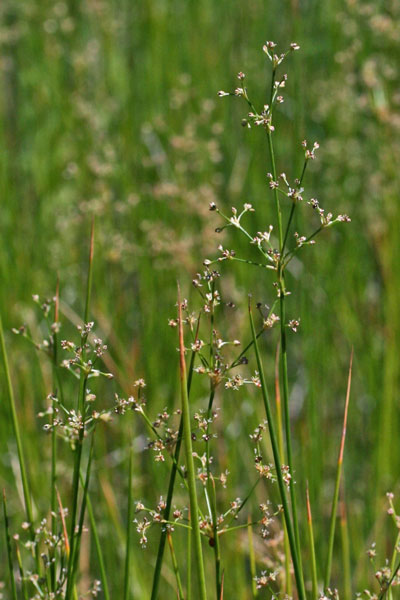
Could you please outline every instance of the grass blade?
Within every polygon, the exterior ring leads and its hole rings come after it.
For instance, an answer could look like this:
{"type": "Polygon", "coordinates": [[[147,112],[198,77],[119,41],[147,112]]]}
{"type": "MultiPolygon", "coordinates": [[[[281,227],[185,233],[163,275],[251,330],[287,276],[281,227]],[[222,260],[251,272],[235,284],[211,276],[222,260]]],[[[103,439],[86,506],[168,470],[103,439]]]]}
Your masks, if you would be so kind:
{"type": "Polygon", "coordinates": [[[182,308],[180,297],[180,290],[178,285],[178,310],[179,332],[180,368],[181,394],[184,444],[186,457],[191,514],[192,518],[192,526],[194,546],[194,551],[199,581],[199,599],[206,600],[207,596],[205,576],[198,515],[198,507],[196,487],[195,472],[193,457],[191,432],[190,413],[187,389],[187,383],[184,342],[183,333],[182,308]]]}
{"type": "Polygon", "coordinates": [[[341,476],[346,432],[349,402],[350,398],[352,371],[353,355],[353,351],[352,349],[350,360],[347,386],[344,416],[341,440],[337,465],[335,485],[331,514],[330,525],[330,530],[328,546],[328,552],[324,584],[325,589],[329,587],[330,583],[331,571],[336,522],[337,510],[341,476]]]}

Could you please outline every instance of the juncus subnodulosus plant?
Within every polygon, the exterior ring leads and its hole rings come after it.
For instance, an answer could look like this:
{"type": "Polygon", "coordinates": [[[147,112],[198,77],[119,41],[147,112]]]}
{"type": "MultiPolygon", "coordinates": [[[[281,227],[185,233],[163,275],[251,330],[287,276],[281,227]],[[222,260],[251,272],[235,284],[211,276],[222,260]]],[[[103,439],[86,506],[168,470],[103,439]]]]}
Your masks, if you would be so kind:
{"type": "MultiPolygon", "coordinates": [[[[200,538],[195,531],[200,521],[200,532],[212,539],[215,550],[216,590],[218,600],[223,592],[220,549],[218,541],[223,521],[218,522],[214,477],[211,472],[210,433],[215,395],[218,385],[224,380],[224,388],[239,389],[246,383],[251,382],[261,389],[266,413],[267,421],[259,426],[252,436],[253,440],[260,441],[264,429],[268,428],[273,454],[273,465],[263,465],[260,451],[256,452],[259,474],[278,482],[281,504],[279,509],[284,515],[286,578],[286,592],[291,590],[291,559],[299,599],[306,598],[302,563],[302,547],[299,533],[289,415],[289,397],[286,332],[288,328],[296,332],[300,322],[299,318],[286,319],[285,299],[289,292],[286,283],[286,268],[302,247],[315,244],[315,238],[324,230],[338,223],[351,221],[347,215],[334,216],[323,209],[316,198],[305,199],[303,183],[308,163],[314,159],[319,146],[316,141],[311,147],[303,140],[304,164],[298,178],[291,183],[285,173],[278,174],[275,158],[274,143],[275,130],[274,113],[276,107],[284,101],[283,94],[287,79],[287,74],[277,75],[288,54],[298,50],[299,46],[293,42],[287,52],[279,55],[275,53],[276,43],[267,42],[263,49],[272,66],[269,100],[259,112],[251,100],[244,83],[246,75],[238,73],[239,85],[233,92],[220,91],[217,95],[244,98],[250,110],[242,123],[248,127],[262,127],[267,135],[270,160],[269,172],[265,176],[272,193],[276,212],[276,225],[251,234],[244,224],[246,214],[255,210],[252,204],[246,203],[240,211],[234,206],[230,217],[226,215],[213,201],[209,209],[218,213],[226,221],[217,231],[227,228],[237,228],[261,254],[259,262],[237,256],[235,251],[219,246],[221,256],[214,260],[205,259],[206,272],[196,277],[193,282],[205,300],[203,310],[210,318],[210,336],[206,343],[198,337],[198,331],[191,327],[193,341],[191,345],[192,355],[188,378],[185,371],[182,310],[187,310],[187,303],[179,301],[179,318],[169,324],[179,326],[183,411],[193,370],[210,377],[210,394],[208,407],[203,416],[194,416],[203,431],[202,440],[207,446],[201,458],[202,465],[197,472],[197,479],[201,481],[206,501],[206,510],[202,513],[195,495],[195,484],[192,467],[187,466],[192,462],[193,425],[186,419],[186,430],[182,423],[175,437],[179,440],[184,436],[186,451],[186,468],[189,472],[189,489],[192,525],[195,537],[200,538]],[[214,318],[215,308],[222,301],[216,283],[220,274],[212,270],[215,265],[228,260],[237,261],[272,271],[275,300],[263,319],[261,332],[256,333],[250,305],[249,309],[252,339],[244,351],[254,347],[258,371],[250,378],[237,374],[231,375],[230,370],[248,361],[243,352],[229,365],[222,360],[221,349],[225,342],[219,341],[214,318]],[[283,408],[286,437],[286,454],[283,449],[281,426],[276,427],[269,399],[262,362],[257,340],[264,331],[280,322],[280,368],[283,393],[283,408]],[[318,225],[306,235],[293,231],[293,219],[297,205],[306,202],[317,215],[318,225]],[[284,224],[281,201],[290,202],[289,216],[284,224]],[[195,355],[200,359],[200,365],[195,367],[195,355]],[[202,292],[203,284],[209,289],[202,292]]],[[[180,445],[176,446],[167,503],[163,504],[164,516],[158,511],[150,511],[153,521],[161,521],[166,527],[161,536],[152,597],[157,596],[160,569],[170,516],[175,473],[178,467],[180,445]]],[[[325,576],[325,588],[329,585],[338,496],[351,377],[349,377],[345,416],[332,511],[329,547],[325,576]]],[[[206,598],[203,558],[199,541],[197,541],[196,561],[199,575],[201,598],[206,598]]],[[[272,587],[277,579],[277,571],[271,570],[256,578],[257,587],[272,587]]],[[[143,532],[152,524],[147,518],[137,526],[144,540],[143,532]]],[[[313,565],[313,596],[317,594],[315,559],[313,565]]],[[[310,536],[313,545],[311,513],[308,501],[310,536]]],[[[139,503],[139,510],[149,510],[139,503]]],[[[178,591],[182,585],[177,575],[178,591]]],[[[270,519],[269,514],[264,516],[264,523],[270,519]]],[[[243,508],[241,500],[236,506],[243,508]]],[[[184,321],[190,324],[190,316],[184,321]]]]}
{"type": "MultiPolygon", "coordinates": [[[[219,91],[218,96],[233,96],[245,99],[249,109],[243,124],[248,127],[262,127],[267,135],[270,164],[267,180],[268,185],[272,192],[276,214],[276,224],[267,226],[266,230],[251,234],[243,224],[243,216],[254,208],[249,204],[245,204],[240,212],[233,206],[231,216],[227,216],[214,204],[209,208],[218,212],[226,223],[223,227],[235,227],[259,250],[261,257],[261,264],[245,259],[236,257],[235,253],[220,247],[222,255],[218,260],[239,260],[272,270],[275,275],[274,281],[279,307],[280,333],[280,368],[283,396],[284,417],[286,436],[286,455],[290,479],[290,508],[286,495],[282,474],[281,461],[283,457],[278,445],[278,436],[275,429],[251,312],[250,318],[263,395],[283,508],[285,517],[285,531],[292,559],[298,595],[304,599],[305,594],[295,488],[289,413],[289,395],[287,353],[287,329],[297,330],[300,321],[297,317],[288,321],[286,315],[285,298],[289,292],[286,283],[286,268],[303,246],[314,245],[316,236],[324,230],[338,223],[351,221],[347,215],[334,216],[322,208],[316,198],[305,199],[303,183],[308,163],[315,158],[315,154],[319,147],[316,141],[310,148],[305,140],[301,143],[305,153],[302,171],[292,184],[284,172],[278,173],[275,156],[274,139],[276,135],[274,116],[277,106],[284,102],[283,92],[286,85],[287,75],[279,73],[282,64],[290,53],[299,50],[299,45],[293,42],[287,52],[278,55],[275,42],[269,41],[262,48],[271,64],[271,81],[268,102],[259,111],[253,104],[245,84],[245,73],[238,73],[239,86],[232,92],[219,91]],[[300,234],[293,230],[293,219],[297,206],[302,203],[307,203],[317,213],[319,224],[310,233],[300,234]],[[282,202],[290,202],[290,212],[285,224],[283,219],[282,202]],[[275,229],[277,236],[272,236],[275,229]]],[[[338,490],[339,486],[342,451],[339,456],[337,482],[332,511],[331,528],[325,578],[325,586],[329,586],[338,490]]],[[[345,415],[347,419],[348,398],[345,415]]]]}

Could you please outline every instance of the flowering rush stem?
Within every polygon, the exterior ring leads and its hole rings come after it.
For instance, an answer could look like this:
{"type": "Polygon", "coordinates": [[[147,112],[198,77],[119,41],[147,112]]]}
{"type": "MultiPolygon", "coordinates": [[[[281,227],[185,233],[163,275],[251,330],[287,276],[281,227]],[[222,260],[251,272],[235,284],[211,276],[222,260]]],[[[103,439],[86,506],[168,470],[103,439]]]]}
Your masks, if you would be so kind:
{"type": "MultiPolygon", "coordinates": [[[[282,261],[285,243],[287,234],[283,238],[282,215],[278,194],[276,186],[273,190],[275,201],[276,213],[277,217],[280,255],[280,260],[277,270],[278,282],[278,286],[280,297],[280,335],[281,361],[281,366],[283,389],[283,402],[286,437],[286,447],[289,470],[292,477],[289,484],[292,509],[293,522],[294,532],[299,560],[299,567],[302,572],[302,564],[300,550],[299,528],[298,523],[296,498],[294,486],[293,475],[292,447],[290,426],[288,372],[287,361],[285,313],[285,290],[284,267],[282,261]]],[[[277,181],[277,173],[273,141],[272,138],[272,132],[270,128],[267,129],[268,144],[273,178],[277,181]]],[[[271,90],[273,90],[275,79],[275,70],[273,70],[272,77],[271,90]]],[[[288,232],[292,215],[292,211],[285,231],[288,232]]],[[[271,107],[271,124],[272,122],[272,105],[271,107]]],[[[271,94],[271,106],[272,104],[272,92],[271,94]]]]}
{"type": "Polygon", "coordinates": [[[182,309],[180,294],[180,289],[178,284],[178,310],[179,332],[180,368],[181,397],[183,428],[183,436],[185,449],[190,503],[190,509],[192,524],[195,560],[197,567],[199,583],[199,596],[200,600],[206,600],[207,597],[203,557],[201,542],[201,536],[198,517],[198,505],[196,489],[195,472],[193,457],[191,431],[189,403],[187,390],[186,373],[185,352],[183,334],[182,309]]]}
{"type": "Polygon", "coordinates": [[[283,479],[277,437],[267,389],[261,357],[259,351],[251,309],[250,300],[249,303],[249,315],[252,334],[261,385],[261,389],[267,418],[270,437],[277,477],[279,489],[287,530],[295,577],[299,600],[305,600],[306,596],[303,578],[298,555],[298,550],[295,538],[286,492],[285,485],[283,479]]]}

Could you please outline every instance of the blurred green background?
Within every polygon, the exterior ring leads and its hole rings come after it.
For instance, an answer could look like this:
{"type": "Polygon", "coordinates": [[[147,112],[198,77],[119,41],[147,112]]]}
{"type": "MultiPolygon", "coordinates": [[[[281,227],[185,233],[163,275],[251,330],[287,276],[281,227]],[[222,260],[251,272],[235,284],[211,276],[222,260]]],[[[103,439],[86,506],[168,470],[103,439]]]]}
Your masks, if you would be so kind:
{"type": "MultiPolygon", "coordinates": [[[[294,40],[302,47],[284,65],[289,78],[276,126],[278,170],[297,177],[302,163],[301,139],[320,142],[321,148],[306,177],[306,193],[334,213],[350,213],[352,224],[324,233],[314,248],[306,249],[292,267],[288,308],[291,318],[301,317],[301,330],[290,342],[289,352],[298,493],[304,499],[305,481],[309,479],[319,554],[323,565],[350,350],[354,346],[355,362],[344,471],[354,592],[362,589],[375,579],[364,552],[379,530],[381,564],[397,534],[385,514],[385,492],[399,488],[399,376],[400,142],[400,6],[397,1],[235,0],[75,0],[63,1],[3,0],[0,7],[1,147],[0,298],[22,427],[39,514],[47,513],[48,499],[42,492],[47,466],[46,439],[36,416],[51,388],[49,369],[22,340],[7,333],[24,321],[40,337],[41,323],[31,301],[32,293],[52,297],[59,276],[63,312],[69,317],[82,314],[91,218],[96,220],[95,268],[92,311],[96,325],[109,346],[117,378],[104,392],[104,404],[117,391],[142,375],[147,381],[150,412],[177,403],[176,338],[166,321],[175,314],[176,279],[191,298],[191,281],[205,257],[212,257],[221,239],[214,231],[221,223],[207,208],[211,200],[226,210],[249,201],[256,207],[253,230],[265,230],[274,217],[272,199],[265,180],[270,167],[263,132],[240,127],[247,106],[237,99],[217,99],[216,91],[235,89],[237,71],[245,71],[249,93],[262,106],[268,83],[268,65],[261,49],[265,40],[274,39],[282,51],[294,40]]],[[[156,465],[140,450],[145,434],[141,423],[131,417],[100,434],[96,453],[95,510],[103,538],[113,597],[120,595],[128,439],[136,436],[134,496],[153,504],[166,490],[168,467],[156,465]]],[[[223,452],[231,474],[227,497],[243,495],[252,479],[248,474],[248,435],[263,414],[250,397],[225,396],[232,409],[221,414],[226,434],[223,452]]],[[[247,292],[266,304],[274,297],[270,280],[261,278],[256,269],[223,264],[227,290],[237,304],[237,331],[248,340],[246,313],[247,292]]],[[[226,541],[226,598],[250,598],[246,537],[238,546],[232,537],[232,547],[226,541]]],[[[0,474],[12,502],[15,529],[22,518],[14,481],[13,444],[6,402],[0,404],[0,474]]],[[[157,539],[157,532],[146,550],[134,548],[133,570],[135,598],[148,598],[157,539]]],[[[168,557],[166,563],[163,598],[176,598],[168,557]]],[[[249,250],[238,236],[225,235],[223,242],[245,257],[249,250]]],[[[302,206],[295,223],[301,233],[309,230],[309,210],[302,206]]],[[[341,546],[338,532],[334,577],[341,586],[341,546]]],[[[268,546],[258,549],[259,567],[268,562],[268,546]]],[[[272,378],[274,344],[270,343],[268,364],[272,378]]],[[[96,556],[86,571],[96,577],[96,556]]],[[[184,537],[177,551],[184,557],[184,537]]]]}

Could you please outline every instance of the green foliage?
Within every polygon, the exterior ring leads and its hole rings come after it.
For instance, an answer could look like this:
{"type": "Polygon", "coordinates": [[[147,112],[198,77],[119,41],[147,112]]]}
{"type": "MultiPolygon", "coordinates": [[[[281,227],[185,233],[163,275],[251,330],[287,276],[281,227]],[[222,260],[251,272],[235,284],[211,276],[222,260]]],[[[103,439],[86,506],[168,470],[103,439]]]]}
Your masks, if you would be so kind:
{"type": "MultiPolygon", "coordinates": [[[[58,554],[87,587],[107,577],[110,597],[150,598],[161,530],[153,527],[142,550],[136,531],[126,529],[132,503],[128,461],[132,447],[132,497],[154,507],[162,493],[167,498],[171,461],[155,462],[151,453],[142,449],[153,434],[153,416],[180,407],[176,330],[168,328],[168,318],[175,318],[177,277],[191,306],[195,304],[189,283],[201,269],[204,257],[214,257],[218,244],[231,248],[248,261],[224,273],[224,295],[238,306],[221,308],[221,320],[232,338],[252,343],[247,319],[247,292],[263,305],[273,303],[267,274],[247,262],[260,260],[247,254],[247,240],[234,237],[230,227],[218,234],[213,230],[221,224],[207,208],[214,201],[223,215],[248,202],[257,208],[246,215],[250,231],[266,228],[275,214],[274,195],[267,189],[267,171],[271,170],[267,137],[241,127],[242,107],[238,101],[228,106],[216,96],[219,89],[233,89],[235,73],[241,69],[251,77],[255,106],[261,106],[269,100],[270,74],[259,58],[265,39],[279,40],[283,49],[296,40],[302,52],[291,57],[284,102],[276,115],[279,143],[274,147],[277,173],[284,168],[290,181],[302,170],[300,143],[306,137],[321,144],[320,154],[307,172],[307,190],[335,213],[349,212],[351,228],[329,228],[315,248],[306,248],[288,266],[287,280],[292,294],[285,301],[288,319],[301,317],[301,326],[295,340],[289,330],[287,377],[300,538],[308,593],[315,574],[324,572],[350,346],[355,347],[342,491],[336,502],[347,504],[340,538],[338,526],[333,546],[332,583],[347,597],[366,588],[379,590],[373,573],[378,569],[382,590],[389,576],[383,569],[388,547],[392,548],[397,536],[391,520],[385,516],[385,491],[398,491],[400,422],[396,398],[400,378],[398,289],[400,224],[399,18],[398,2],[333,1],[242,2],[170,0],[3,1],[0,9],[1,146],[0,303],[11,373],[1,365],[0,476],[7,493],[7,544],[0,544],[6,597],[14,597],[8,570],[8,547],[17,566],[35,526],[44,540],[50,535],[40,520],[48,516],[50,529],[63,530],[59,517],[51,522],[58,490],[63,506],[76,506],[67,518],[68,537],[77,523],[82,558],[58,554]],[[71,493],[73,436],[63,431],[69,443],[45,434],[39,412],[47,412],[55,396],[68,408],[85,403],[84,383],[80,393],[72,376],[55,365],[44,341],[74,339],[81,314],[89,313],[84,291],[87,276],[88,231],[94,216],[96,224],[90,315],[97,335],[107,341],[101,373],[113,372],[114,380],[92,379],[89,391],[97,397],[99,415],[92,459],[88,444],[75,464],[74,494],[71,493]],[[106,424],[110,411],[125,412],[142,388],[131,385],[143,377],[151,416],[149,423],[131,412],[106,424]],[[32,294],[53,299],[60,280],[60,317],[54,318],[54,301],[41,311],[31,301],[32,294]],[[308,479],[314,550],[309,551],[305,483],[308,479]],[[24,322],[23,336],[13,337],[10,329],[24,322]],[[85,495],[86,470],[91,459],[91,478],[85,495]],[[63,323],[60,332],[49,329],[53,321],[63,323]],[[123,572],[127,560],[131,566],[129,579],[123,572]],[[79,524],[86,515],[89,534],[79,524]],[[126,531],[132,541],[126,555],[126,531]]],[[[245,498],[257,474],[250,469],[254,457],[247,438],[264,417],[259,398],[251,391],[226,391],[219,419],[212,426],[224,441],[218,441],[218,467],[229,469],[227,488],[217,488],[218,509],[238,496],[245,498]]],[[[254,531],[250,555],[246,529],[220,536],[219,552],[226,570],[218,577],[226,598],[255,598],[250,573],[255,560],[257,575],[276,560],[274,545],[265,546],[254,531]]],[[[166,544],[161,579],[163,598],[176,598],[175,560],[184,582],[188,530],[179,526],[173,536],[173,563],[166,544]]],[[[276,485],[256,487],[245,509],[257,520],[257,504],[280,501],[276,485]]],[[[273,359],[277,337],[259,338],[260,352],[269,357],[265,364],[267,385],[274,389],[273,359]]],[[[306,213],[282,202],[282,219],[302,235],[307,226],[306,213]]],[[[207,580],[214,580],[214,550],[204,544],[207,580]]],[[[189,400],[210,395],[195,374],[189,400]]],[[[33,586],[26,571],[41,571],[38,555],[25,568],[25,585],[33,586]]],[[[177,505],[186,496],[179,474],[174,485],[177,505]]],[[[271,538],[283,547],[281,527],[272,526],[271,538]]],[[[387,557],[393,570],[397,566],[396,552],[387,557]]],[[[196,577],[192,583],[192,600],[198,597],[196,577]]],[[[215,513],[213,489],[207,489],[215,513]]],[[[273,456],[266,441],[263,453],[273,456]]]]}

